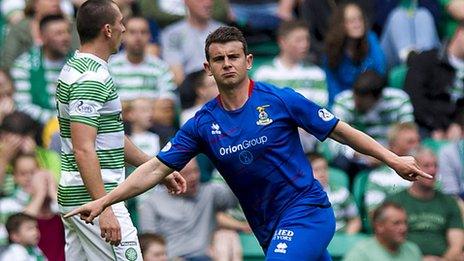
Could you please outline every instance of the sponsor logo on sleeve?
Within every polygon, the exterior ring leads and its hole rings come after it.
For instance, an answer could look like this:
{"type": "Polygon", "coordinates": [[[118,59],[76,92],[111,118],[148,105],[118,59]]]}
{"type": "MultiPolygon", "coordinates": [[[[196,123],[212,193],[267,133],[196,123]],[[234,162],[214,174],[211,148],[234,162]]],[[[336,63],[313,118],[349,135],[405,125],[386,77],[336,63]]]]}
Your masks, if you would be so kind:
{"type": "Polygon", "coordinates": [[[170,150],[172,146],[172,144],[173,143],[169,142],[162,148],[161,152],[166,152],[170,150]]]}
{"type": "Polygon", "coordinates": [[[86,115],[93,114],[97,111],[96,110],[92,105],[84,103],[84,101],[80,101],[77,103],[76,110],[79,114],[86,115]]]}
{"type": "Polygon", "coordinates": [[[333,119],[334,117],[334,115],[326,109],[324,108],[320,109],[319,108],[318,115],[323,121],[329,121],[333,119]]]}

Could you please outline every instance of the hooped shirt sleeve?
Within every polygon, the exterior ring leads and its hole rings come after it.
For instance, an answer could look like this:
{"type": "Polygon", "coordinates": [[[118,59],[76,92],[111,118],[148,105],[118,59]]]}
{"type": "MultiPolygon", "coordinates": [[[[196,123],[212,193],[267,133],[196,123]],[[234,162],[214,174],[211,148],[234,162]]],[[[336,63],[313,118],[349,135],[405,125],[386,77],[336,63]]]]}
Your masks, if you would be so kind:
{"type": "Polygon", "coordinates": [[[69,92],[69,113],[71,122],[79,122],[93,127],[98,129],[101,112],[105,102],[110,98],[111,89],[107,86],[110,84],[106,84],[101,81],[96,73],[88,72],[77,82],[71,85],[69,92]]]}
{"type": "Polygon", "coordinates": [[[314,103],[292,89],[288,88],[284,88],[282,91],[282,96],[284,104],[288,111],[290,116],[298,127],[301,127],[321,141],[325,140],[330,134],[335,127],[339,120],[328,110],[314,103]]]}
{"type": "Polygon", "coordinates": [[[197,130],[195,126],[195,118],[191,118],[190,120],[186,122],[176,134],[165,146],[159,153],[157,157],[160,161],[169,167],[177,171],[179,171],[194,157],[198,154],[200,137],[197,130]]]}

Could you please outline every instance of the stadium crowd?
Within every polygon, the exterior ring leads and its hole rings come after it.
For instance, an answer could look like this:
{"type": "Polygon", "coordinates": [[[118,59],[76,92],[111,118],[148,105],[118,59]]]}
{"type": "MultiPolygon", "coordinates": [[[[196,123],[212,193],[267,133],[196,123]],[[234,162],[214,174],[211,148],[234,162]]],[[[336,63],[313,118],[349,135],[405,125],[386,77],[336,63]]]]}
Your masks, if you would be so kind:
{"type": "MultiPolygon", "coordinates": [[[[422,169],[433,176],[433,180],[406,181],[375,159],[333,142],[321,143],[304,131],[300,132],[301,141],[316,176],[327,192],[335,212],[337,232],[328,250],[334,260],[464,260],[464,0],[458,0],[199,0],[114,0],[123,12],[125,29],[121,50],[110,58],[108,65],[123,106],[124,131],[139,148],[149,155],[155,156],[181,126],[207,102],[219,95],[214,79],[202,70],[205,59],[204,43],[208,34],[224,24],[236,26],[245,34],[255,63],[249,72],[252,79],[292,88],[307,98],[333,112],[336,117],[365,132],[397,154],[415,156],[422,169]]],[[[60,171],[60,128],[55,99],[57,79],[64,64],[79,45],[74,13],[85,0],[0,0],[0,261],[32,257],[64,261],[65,234],[57,204],[63,200],[57,194],[60,171]]],[[[161,186],[126,202],[133,222],[138,229],[144,260],[259,260],[263,257],[236,199],[206,156],[200,154],[180,172],[188,183],[188,191],[182,195],[171,195],[161,186]]],[[[291,231],[279,231],[276,237],[291,237],[291,231]]],[[[131,166],[126,166],[126,177],[135,169],[131,166]]]]}

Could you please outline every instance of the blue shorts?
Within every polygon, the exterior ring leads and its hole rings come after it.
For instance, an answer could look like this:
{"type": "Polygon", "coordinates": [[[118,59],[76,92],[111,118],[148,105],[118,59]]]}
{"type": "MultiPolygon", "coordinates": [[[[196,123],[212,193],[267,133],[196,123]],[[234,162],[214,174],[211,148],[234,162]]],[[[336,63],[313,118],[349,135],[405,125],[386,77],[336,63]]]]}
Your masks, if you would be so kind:
{"type": "Polygon", "coordinates": [[[331,240],[335,232],[335,219],[332,207],[323,208],[316,206],[298,205],[285,211],[274,232],[274,235],[266,249],[264,249],[267,261],[274,260],[286,260],[290,261],[299,260],[304,261],[331,260],[327,247],[331,240]]]}

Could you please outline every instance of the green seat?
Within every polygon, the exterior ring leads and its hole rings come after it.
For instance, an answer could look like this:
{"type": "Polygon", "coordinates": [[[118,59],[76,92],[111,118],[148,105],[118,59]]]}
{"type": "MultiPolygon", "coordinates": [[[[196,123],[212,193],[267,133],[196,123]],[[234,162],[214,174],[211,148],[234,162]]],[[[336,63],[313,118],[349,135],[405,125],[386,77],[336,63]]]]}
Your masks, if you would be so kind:
{"type": "Polygon", "coordinates": [[[333,260],[341,260],[344,256],[355,244],[361,240],[368,238],[369,237],[365,234],[360,234],[362,233],[350,235],[342,233],[335,233],[335,234],[327,249],[333,260]]]}
{"type": "Polygon", "coordinates": [[[349,188],[349,179],[347,174],[343,171],[337,168],[329,167],[329,171],[328,169],[329,175],[329,182],[331,185],[340,186],[347,188],[349,188]]]}
{"type": "Polygon", "coordinates": [[[404,84],[406,77],[406,76],[408,69],[406,65],[405,64],[401,64],[391,69],[388,75],[388,86],[394,88],[403,89],[404,84]]]}
{"type": "Polygon", "coordinates": [[[242,247],[243,255],[243,260],[246,261],[260,261],[264,260],[264,254],[262,249],[257,240],[253,234],[241,233],[240,234],[240,239],[242,247]]]}
{"type": "Polygon", "coordinates": [[[353,196],[356,204],[357,204],[362,222],[363,228],[364,231],[369,233],[371,232],[369,220],[366,208],[364,202],[364,196],[366,191],[366,187],[368,180],[369,175],[369,171],[362,171],[358,173],[354,179],[353,184],[353,196]]]}
{"type": "Polygon", "coordinates": [[[440,150],[444,145],[449,144],[449,141],[447,140],[437,140],[430,138],[426,138],[422,141],[422,145],[427,148],[431,149],[433,151],[435,155],[439,155],[438,154],[440,150]]]}

